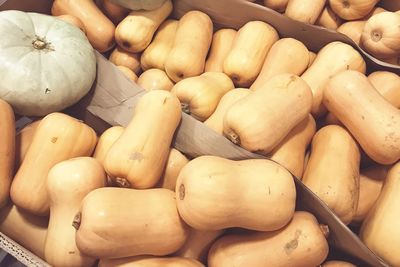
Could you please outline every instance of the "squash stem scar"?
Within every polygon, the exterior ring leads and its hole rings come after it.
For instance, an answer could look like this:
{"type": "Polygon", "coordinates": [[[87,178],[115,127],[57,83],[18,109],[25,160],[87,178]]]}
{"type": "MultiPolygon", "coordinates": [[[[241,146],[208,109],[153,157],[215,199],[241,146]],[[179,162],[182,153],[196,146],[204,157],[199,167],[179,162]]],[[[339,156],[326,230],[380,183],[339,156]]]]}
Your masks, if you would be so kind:
{"type": "Polygon", "coordinates": [[[81,214],[82,216],[81,212],[78,212],[75,216],[73,220],[72,225],[76,230],[80,230],[79,229],[81,222],[81,214]]]}

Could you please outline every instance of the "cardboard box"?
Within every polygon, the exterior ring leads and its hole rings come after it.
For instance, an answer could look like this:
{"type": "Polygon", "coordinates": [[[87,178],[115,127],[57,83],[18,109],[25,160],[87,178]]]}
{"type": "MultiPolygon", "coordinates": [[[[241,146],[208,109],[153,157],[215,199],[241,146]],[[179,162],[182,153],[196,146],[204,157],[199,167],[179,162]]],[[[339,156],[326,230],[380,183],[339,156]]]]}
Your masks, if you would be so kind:
{"type": "MultiPolygon", "coordinates": [[[[367,62],[369,70],[389,70],[400,74],[400,67],[384,64],[366,54],[347,37],[326,29],[293,21],[269,9],[247,1],[237,0],[175,0],[174,5],[174,16],[178,18],[190,10],[200,10],[210,15],[214,22],[216,27],[223,27],[238,28],[250,20],[263,20],[274,26],[279,32],[281,37],[293,37],[302,41],[309,49],[317,51],[327,43],[337,40],[351,44],[362,52],[367,62]]],[[[67,112],[82,119],[100,133],[110,125],[127,125],[132,115],[134,105],[144,92],[141,88],[126,78],[118,69],[99,53],[96,53],[98,66],[97,71],[97,78],[90,94],[77,105],[71,108],[67,112]]],[[[330,230],[329,242],[331,246],[339,249],[355,258],[362,260],[360,266],[388,266],[368,249],[349,228],[345,226],[331,210],[295,177],[297,191],[298,209],[312,212],[320,222],[329,226],[330,230]]],[[[264,158],[263,156],[249,152],[233,144],[229,141],[190,116],[183,114],[182,121],[176,133],[173,144],[176,148],[191,157],[203,155],[216,155],[231,159],[264,158]]],[[[1,6],[0,10],[15,9],[45,13],[49,13],[52,0],[27,0],[23,1],[13,0],[8,0],[1,6]]],[[[16,256],[19,259],[29,258],[33,262],[44,264],[41,260],[31,254],[19,252],[25,250],[11,241],[4,240],[0,244],[7,252],[15,250],[19,251],[16,256]]]]}

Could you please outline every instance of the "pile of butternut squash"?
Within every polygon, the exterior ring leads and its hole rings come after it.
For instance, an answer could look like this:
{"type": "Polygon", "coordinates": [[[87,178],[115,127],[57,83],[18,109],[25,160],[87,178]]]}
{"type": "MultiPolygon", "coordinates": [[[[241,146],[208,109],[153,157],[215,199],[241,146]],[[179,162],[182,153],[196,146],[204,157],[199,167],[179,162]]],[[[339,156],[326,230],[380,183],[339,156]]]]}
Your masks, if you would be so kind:
{"type": "Polygon", "coordinates": [[[328,29],[335,30],[346,35],[362,48],[375,57],[390,64],[400,65],[400,5],[397,1],[387,0],[315,0],[311,1],[295,0],[264,0],[263,4],[267,7],[279,12],[292,19],[309,24],[319,25],[328,29]]]}
{"type": "MultiPolygon", "coordinates": [[[[341,42],[331,42],[315,53],[311,51],[301,42],[292,38],[280,38],[276,29],[263,21],[250,21],[237,29],[223,28],[216,30],[208,14],[195,10],[187,13],[178,20],[170,17],[174,4],[168,0],[153,8],[138,10],[128,10],[109,1],[72,1],[54,0],[52,13],[82,29],[94,47],[101,52],[110,51],[109,58],[127,77],[148,91],[138,102],[127,127],[113,126],[100,134],[80,120],[63,113],[52,113],[16,132],[14,114],[11,107],[0,99],[0,230],[54,266],[92,266],[98,260],[98,266],[320,266],[354,266],[349,263],[335,261],[325,262],[329,251],[327,239],[330,230],[307,211],[296,211],[296,192],[293,175],[300,179],[346,224],[361,226],[360,238],[377,255],[393,266],[400,266],[400,255],[395,251],[400,245],[400,232],[396,227],[396,212],[400,204],[400,76],[386,71],[369,72],[362,56],[351,46],[341,42]],[[264,155],[270,159],[231,160],[209,155],[189,159],[171,146],[173,138],[184,111],[221,135],[247,150],[264,155]]],[[[277,5],[279,1],[264,1],[277,5]]],[[[286,11],[294,4],[289,1],[286,11]]],[[[394,52],[398,46],[389,46],[394,52]]]]}

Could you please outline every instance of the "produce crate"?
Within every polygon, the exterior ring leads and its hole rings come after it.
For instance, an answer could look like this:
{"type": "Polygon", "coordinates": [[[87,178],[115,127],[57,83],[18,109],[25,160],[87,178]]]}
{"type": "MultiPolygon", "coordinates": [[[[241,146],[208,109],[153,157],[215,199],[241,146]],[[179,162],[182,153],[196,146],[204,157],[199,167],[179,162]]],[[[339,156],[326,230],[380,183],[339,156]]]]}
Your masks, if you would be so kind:
{"type": "MultiPolygon", "coordinates": [[[[281,37],[292,37],[302,41],[310,50],[318,50],[326,44],[333,41],[340,41],[350,44],[360,51],[366,60],[369,70],[388,70],[400,74],[400,67],[380,62],[363,51],[348,38],[336,32],[305,24],[294,21],[266,8],[247,1],[235,0],[175,0],[173,16],[178,18],[190,10],[200,10],[210,15],[216,27],[225,27],[238,28],[250,20],[261,20],[269,23],[276,28],[281,37]]],[[[110,125],[127,125],[131,117],[133,108],[137,101],[144,93],[142,89],[127,78],[101,54],[96,51],[97,63],[97,78],[90,94],[67,112],[83,120],[100,133],[110,125]]],[[[310,211],[318,218],[319,222],[328,225],[330,229],[329,242],[331,246],[343,251],[362,262],[361,266],[389,266],[371,252],[347,226],[317,197],[295,177],[297,192],[297,209],[310,211]]],[[[177,130],[173,145],[182,152],[192,157],[203,155],[215,155],[231,159],[264,158],[263,156],[249,152],[235,145],[229,141],[190,116],[183,114],[181,124],[177,130]]],[[[46,263],[4,235],[0,233],[0,247],[7,251],[25,264],[32,266],[46,266],[46,263]]],[[[14,9],[45,13],[49,13],[52,0],[27,0],[23,1],[13,0],[6,1],[2,0],[0,10],[14,9]]]]}

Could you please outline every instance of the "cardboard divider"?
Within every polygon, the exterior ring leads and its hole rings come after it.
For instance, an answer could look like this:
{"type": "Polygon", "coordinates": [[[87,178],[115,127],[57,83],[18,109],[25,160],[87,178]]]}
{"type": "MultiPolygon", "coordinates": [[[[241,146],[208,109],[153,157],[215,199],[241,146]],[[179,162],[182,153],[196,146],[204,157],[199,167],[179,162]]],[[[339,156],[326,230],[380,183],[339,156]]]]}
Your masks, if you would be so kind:
{"type": "MultiPolygon", "coordinates": [[[[238,28],[248,21],[253,20],[263,20],[274,26],[280,33],[281,38],[289,36],[303,41],[309,48],[316,51],[329,42],[338,40],[351,44],[361,51],[349,38],[332,31],[294,21],[262,6],[242,0],[174,0],[174,16],[179,17],[189,10],[200,10],[209,14],[218,27],[225,27],[238,28]]],[[[97,61],[97,78],[90,94],[83,99],[78,105],[68,109],[68,113],[82,119],[100,133],[110,125],[127,125],[132,116],[133,108],[144,92],[141,88],[126,78],[116,67],[96,51],[97,61]]],[[[331,246],[338,248],[350,255],[365,262],[364,266],[389,266],[375,256],[325,204],[295,177],[299,209],[311,211],[317,217],[320,222],[329,226],[330,230],[329,242],[331,246]]],[[[182,120],[175,136],[173,145],[179,150],[191,157],[203,155],[215,155],[231,159],[265,158],[263,156],[249,152],[233,144],[229,140],[210,129],[202,123],[183,113],[182,120]]],[[[9,0],[1,6],[0,10],[13,9],[49,13],[52,0],[9,0]]],[[[388,64],[382,65],[376,60],[363,53],[370,70],[388,70],[393,72],[400,73],[400,68],[388,64]]]]}

